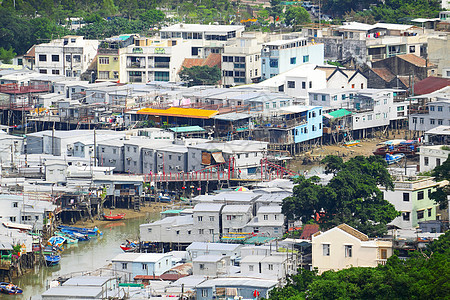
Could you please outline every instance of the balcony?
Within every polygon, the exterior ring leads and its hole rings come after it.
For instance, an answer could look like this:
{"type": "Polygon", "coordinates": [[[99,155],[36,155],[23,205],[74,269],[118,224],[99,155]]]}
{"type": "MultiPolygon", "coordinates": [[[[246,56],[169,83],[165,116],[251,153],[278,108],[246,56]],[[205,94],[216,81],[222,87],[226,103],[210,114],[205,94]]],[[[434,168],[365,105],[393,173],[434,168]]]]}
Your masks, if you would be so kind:
{"type": "Polygon", "coordinates": [[[164,68],[168,69],[170,67],[170,63],[168,62],[155,62],[154,64],[154,68],[164,68]]]}
{"type": "Polygon", "coordinates": [[[143,69],[145,69],[145,64],[141,64],[140,62],[131,62],[127,63],[127,68],[143,69]]]}

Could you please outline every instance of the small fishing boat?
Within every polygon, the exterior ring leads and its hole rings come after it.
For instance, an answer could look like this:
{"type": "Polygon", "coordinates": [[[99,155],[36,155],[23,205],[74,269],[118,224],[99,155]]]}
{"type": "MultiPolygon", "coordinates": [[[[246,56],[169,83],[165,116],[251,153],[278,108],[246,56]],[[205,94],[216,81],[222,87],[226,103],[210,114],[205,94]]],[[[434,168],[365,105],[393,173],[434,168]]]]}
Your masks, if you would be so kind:
{"type": "Polygon", "coordinates": [[[405,157],[405,154],[401,153],[397,154],[391,154],[387,153],[385,159],[388,165],[390,165],[398,162],[405,157]]]}
{"type": "Polygon", "coordinates": [[[78,239],[72,235],[68,233],[59,232],[55,232],[55,235],[60,236],[65,238],[66,240],[65,242],[68,244],[74,244],[78,243],[78,239]]]}
{"type": "Polygon", "coordinates": [[[111,221],[122,220],[124,218],[125,214],[126,213],[117,214],[113,215],[112,216],[111,211],[109,215],[104,214],[103,217],[106,220],[111,221]]]}
{"type": "Polygon", "coordinates": [[[57,227],[61,231],[65,233],[72,233],[76,232],[82,234],[86,234],[90,236],[102,235],[102,234],[97,227],[91,228],[84,228],[68,226],[61,225],[57,227]]]}
{"type": "Polygon", "coordinates": [[[1,293],[13,295],[18,294],[22,294],[23,292],[23,290],[18,287],[18,286],[11,283],[1,282],[0,283],[0,291],[1,293]]]}
{"type": "Polygon", "coordinates": [[[168,195],[162,195],[158,196],[158,201],[161,202],[167,203],[172,201],[172,198],[168,195]]]}
{"type": "Polygon", "coordinates": [[[133,252],[137,250],[138,246],[138,242],[134,242],[132,241],[126,240],[126,243],[122,243],[120,246],[121,249],[125,252],[133,252]]]}
{"type": "Polygon", "coordinates": [[[61,236],[52,236],[48,241],[48,245],[55,246],[57,246],[61,248],[66,241],[66,238],[61,236]]]}
{"type": "Polygon", "coordinates": [[[82,234],[77,232],[73,232],[72,234],[76,239],[77,237],[78,241],[89,241],[90,239],[89,235],[85,234],[82,234]]]}
{"type": "Polygon", "coordinates": [[[343,145],[343,146],[348,147],[352,147],[357,145],[361,143],[361,141],[359,140],[354,140],[346,142],[343,145]]]}
{"type": "Polygon", "coordinates": [[[47,266],[53,266],[59,264],[60,260],[61,260],[61,256],[53,253],[53,254],[44,255],[44,258],[46,262],[47,266]]]}

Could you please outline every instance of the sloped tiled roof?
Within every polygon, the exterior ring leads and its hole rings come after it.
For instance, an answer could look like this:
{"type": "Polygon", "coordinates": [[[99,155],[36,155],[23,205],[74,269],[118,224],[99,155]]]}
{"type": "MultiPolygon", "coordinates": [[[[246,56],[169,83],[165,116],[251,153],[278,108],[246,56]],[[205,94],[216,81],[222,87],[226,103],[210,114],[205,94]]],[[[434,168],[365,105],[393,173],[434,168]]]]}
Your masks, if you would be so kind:
{"type": "Polygon", "coordinates": [[[414,84],[414,94],[417,95],[421,95],[428,94],[441,89],[445,87],[450,85],[450,79],[446,78],[434,77],[428,77],[414,84]]]}
{"type": "Polygon", "coordinates": [[[362,241],[367,241],[369,240],[368,236],[364,234],[350,226],[344,223],[344,224],[339,225],[336,227],[351,235],[357,238],[362,241]]]}
{"type": "Polygon", "coordinates": [[[303,231],[300,237],[300,239],[306,239],[311,240],[312,235],[319,231],[319,225],[317,224],[306,224],[303,229],[303,231]]]}
{"type": "Polygon", "coordinates": [[[27,52],[28,53],[24,54],[24,57],[34,58],[35,56],[35,46],[37,45],[33,45],[27,52]]]}
{"type": "Polygon", "coordinates": [[[210,67],[219,66],[217,67],[221,68],[221,55],[216,53],[210,53],[206,59],[200,58],[185,58],[182,64],[182,68],[190,68],[194,66],[204,66],[206,65],[210,67]]]}
{"type": "Polygon", "coordinates": [[[427,65],[426,60],[420,57],[413,54],[404,54],[402,55],[397,55],[397,57],[406,61],[410,63],[419,67],[426,67],[427,65]]]}
{"type": "Polygon", "coordinates": [[[387,68],[372,68],[372,71],[385,81],[388,82],[389,82],[395,78],[395,75],[390,72],[387,68]]]}

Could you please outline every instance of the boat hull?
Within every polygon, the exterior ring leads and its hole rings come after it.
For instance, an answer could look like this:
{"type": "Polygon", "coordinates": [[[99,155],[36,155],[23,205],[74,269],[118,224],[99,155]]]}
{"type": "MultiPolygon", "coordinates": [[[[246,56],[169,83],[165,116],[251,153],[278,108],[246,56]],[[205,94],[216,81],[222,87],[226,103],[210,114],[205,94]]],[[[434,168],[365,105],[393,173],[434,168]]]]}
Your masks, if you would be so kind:
{"type": "Polygon", "coordinates": [[[19,288],[19,287],[15,285],[10,283],[0,282],[0,292],[4,294],[14,295],[23,293],[23,290],[19,288]]]}
{"type": "Polygon", "coordinates": [[[125,214],[119,214],[115,215],[103,215],[103,218],[108,221],[113,221],[122,220],[124,218],[125,214]]]}

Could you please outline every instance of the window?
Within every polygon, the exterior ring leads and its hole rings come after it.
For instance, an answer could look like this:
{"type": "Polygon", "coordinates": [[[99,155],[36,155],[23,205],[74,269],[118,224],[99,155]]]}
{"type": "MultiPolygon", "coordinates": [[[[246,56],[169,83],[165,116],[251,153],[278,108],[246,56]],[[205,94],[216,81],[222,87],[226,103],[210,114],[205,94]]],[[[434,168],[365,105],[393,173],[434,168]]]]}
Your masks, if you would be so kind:
{"type": "Polygon", "coordinates": [[[142,263],[144,264],[142,264],[142,269],[145,270],[147,270],[147,264],[142,263]]]}
{"type": "Polygon", "coordinates": [[[312,88],[312,81],[309,81],[309,88],[312,88]]]}
{"type": "Polygon", "coordinates": [[[278,68],[278,59],[270,59],[269,63],[271,68],[278,68]]]}
{"type": "Polygon", "coordinates": [[[39,61],[43,61],[43,62],[47,61],[47,55],[43,54],[39,54],[38,59],[39,57],[39,61]]]}
{"type": "Polygon", "coordinates": [[[52,62],[59,62],[59,55],[52,55],[52,62]]]}
{"type": "Polygon", "coordinates": [[[263,219],[266,220],[268,220],[268,215],[263,215],[263,219]]]}
{"type": "Polygon", "coordinates": [[[415,123],[416,125],[417,121],[417,117],[413,117],[412,119],[412,123],[415,123]]]}
{"type": "Polygon", "coordinates": [[[431,111],[435,111],[435,106],[429,106],[429,110],[431,111]]]}
{"type": "Polygon", "coordinates": [[[201,297],[206,297],[204,298],[208,297],[208,290],[206,289],[202,289],[201,295],[203,296],[201,297]]]}
{"type": "Polygon", "coordinates": [[[113,154],[116,154],[117,150],[116,148],[113,148],[113,154]]]}
{"type": "Polygon", "coordinates": [[[443,106],[437,106],[438,112],[442,112],[443,110],[443,106]]]}
{"type": "Polygon", "coordinates": [[[306,82],[302,82],[302,89],[306,89],[306,82]]]}
{"type": "Polygon", "coordinates": [[[352,257],[352,246],[350,245],[345,245],[345,257],[352,257]]]}
{"type": "Polygon", "coordinates": [[[322,95],[321,99],[322,97],[322,101],[326,101],[326,95],[322,95]]]}
{"type": "Polygon", "coordinates": [[[123,270],[127,269],[127,263],[122,263],[122,269],[125,269],[123,270]]]}
{"type": "Polygon", "coordinates": [[[429,165],[429,157],[424,157],[424,165],[427,166],[429,165]]]}
{"type": "Polygon", "coordinates": [[[152,228],[148,228],[148,232],[151,233],[152,232],[152,228]]]}
{"type": "Polygon", "coordinates": [[[273,264],[268,264],[268,270],[273,270],[273,264]]]}
{"type": "Polygon", "coordinates": [[[226,218],[227,220],[231,220],[232,218],[232,216],[231,215],[227,215],[226,218]]]}
{"type": "Polygon", "coordinates": [[[296,64],[296,57],[292,57],[291,59],[290,57],[290,64],[296,64]]]}
{"type": "Polygon", "coordinates": [[[53,71],[52,69],[52,74],[55,75],[59,75],[60,73],[60,71],[56,69],[54,69],[53,71]]]}
{"type": "Polygon", "coordinates": [[[287,82],[288,84],[288,88],[295,88],[295,81],[289,81],[287,82]]]}
{"type": "Polygon", "coordinates": [[[423,219],[424,217],[424,210],[419,210],[421,211],[417,211],[417,219],[423,219]]]}
{"type": "Polygon", "coordinates": [[[254,270],[254,266],[253,265],[249,265],[249,272],[253,272],[254,270]]]}
{"type": "Polygon", "coordinates": [[[322,245],[323,247],[323,256],[330,256],[330,244],[324,244],[322,245]]]}
{"type": "Polygon", "coordinates": [[[201,222],[202,222],[202,218],[203,220],[202,216],[198,216],[198,221],[201,222]]]}
{"type": "Polygon", "coordinates": [[[443,119],[438,119],[438,125],[443,125],[443,119]]]}
{"type": "Polygon", "coordinates": [[[410,201],[409,194],[410,193],[403,193],[403,201],[407,201],[406,202],[410,201]]]}
{"type": "Polygon", "coordinates": [[[214,234],[214,229],[209,229],[209,234],[214,234]]]}
{"type": "Polygon", "coordinates": [[[17,208],[18,206],[18,202],[13,202],[13,207],[17,208]]]}
{"type": "Polygon", "coordinates": [[[179,235],[180,234],[180,230],[177,230],[176,233],[176,235],[179,235]]]}
{"type": "Polygon", "coordinates": [[[205,264],[199,264],[199,268],[200,270],[204,270],[205,268],[205,264]]]}
{"type": "Polygon", "coordinates": [[[191,234],[191,230],[189,230],[187,232],[189,236],[191,234]]]}
{"type": "Polygon", "coordinates": [[[441,164],[441,159],[440,158],[436,158],[436,166],[440,166],[441,164]]]}
{"type": "Polygon", "coordinates": [[[380,249],[380,258],[383,259],[387,259],[387,249],[380,249]]]}
{"type": "Polygon", "coordinates": [[[420,124],[424,124],[424,118],[420,118],[420,124]]]}
{"type": "Polygon", "coordinates": [[[435,124],[435,119],[430,119],[430,124],[433,125],[435,124]]]}
{"type": "Polygon", "coordinates": [[[109,71],[99,71],[99,79],[109,79],[109,71]]]}
{"type": "Polygon", "coordinates": [[[199,229],[199,234],[202,234],[200,235],[204,234],[204,229],[199,229]]]}
{"type": "Polygon", "coordinates": [[[432,217],[432,208],[428,208],[428,217],[432,217]]]}
{"type": "Polygon", "coordinates": [[[409,52],[415,52],[415,46],[410,46],[409,48],[409,52]]]}
{"type": "Polygon", "coordinates": [[[210,216],[209,219],[212,223],[214,220],[214,216],[210,216]]]}
{"type": "Polygon", "coordinates": [[[47,69],[39,69],[39,73],[42,74],[47,74],[47,69]]]}
{"type": "Polygon", "coordinates": [[[419,200],[423,200],[424,198],[424,191],[419,191],[417,194],[417,199],[419,200]]]}
{"type": "Polygon", "coordinates": [[[102,65],[109,64],[109,57],[99,57],[99,64],[104,64],[102,65]]]}
{"type": "Polygon", "coordinates": [[[303,63],[305,63],[309,62],[309,55],[305,55],[304,57],[303,55],[303,63]]]}

